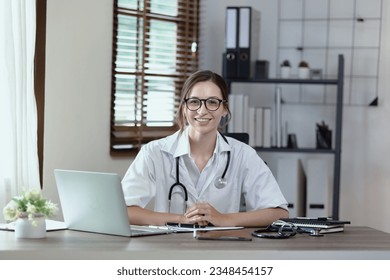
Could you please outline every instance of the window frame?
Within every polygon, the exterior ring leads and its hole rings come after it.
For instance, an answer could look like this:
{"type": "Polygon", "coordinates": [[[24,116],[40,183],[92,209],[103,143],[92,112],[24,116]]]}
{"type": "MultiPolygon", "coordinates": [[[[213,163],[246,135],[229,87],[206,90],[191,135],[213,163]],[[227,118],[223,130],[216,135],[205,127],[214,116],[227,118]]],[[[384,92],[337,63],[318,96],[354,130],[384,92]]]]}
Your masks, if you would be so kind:
{"type": "MultiPolygon", "coordinates": [[[[115,79],[116,75],[122,73],[116,71],[115,66],[117,48],[118,22],[117,18],[121,11],[126,10],[122,8],[118,10],[118,0],[114,0],[113,25],[113,42],[112,65],[111,115],[110,130],[110,156],[132,156],[136,155],[142,146],[150,141],[164,137],[177,131],[178,127],[174,120],[174,126],[147,126],[146,116],[143,116],[139,125],[133,126],[120,126],[115,124],[115,94],[116,88],[115,79]],[[117,145],[133,145],[133,148],[124,148],[116,149],[117,145]]],[[[152,77],[170,77],[175,79],[175,98],[180,101],[180,91],[185,81],[189,75],[198,69],[198,51],[191,53],[191,48],[178,47],[176,57],[184,55],[184,59],[179,59],[175,69],[181,68],[175,74],[171,75],[150,72],[145,66],[145,62],[148,58],[146,50],[148,46],[145,44],[146,38],[146,32],[149,21],[155,19],[155,14],[150,13],[150,9],[152,0],[138,0],[144,3],[144,9],[141,13],[144,22],[141,64],[140,70],[130,74],[141,81],[138,86],[141,88],[141,97],[142,101],[147,95],[147,76],[152,77]]],[[[177,37],[177,46],[183,45],[183,40],[199,43],[199,10],[200,0],[178,0],[181,8],[184,7],[188,10],[180,10],[177,20],[178,24],[177,37]]],[[[174,110],[178,110],[180,104],[178,101],[174,110]]],[[[142,104],[142,116],[146,107],[142,104]]]]}

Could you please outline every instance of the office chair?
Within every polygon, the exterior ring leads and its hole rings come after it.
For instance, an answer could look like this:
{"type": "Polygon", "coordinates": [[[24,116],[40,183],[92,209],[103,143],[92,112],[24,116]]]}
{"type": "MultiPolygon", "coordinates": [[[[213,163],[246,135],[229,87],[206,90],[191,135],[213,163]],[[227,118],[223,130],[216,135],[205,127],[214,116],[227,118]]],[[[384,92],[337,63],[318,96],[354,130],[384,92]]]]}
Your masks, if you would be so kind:
{"type": "Polygon", "coordinates": [[[224,133],[225,136],[231,137],[236,139],[246,144],[249,144],[249,134],[247,133],[224,133]]]}
{"type": "MultiPolygon", "coordinates": [[[[246,144],[249,144],[249,134],[247,133],[224,133],[225,136],[231,137],[236,139],[246,144]]],[[[245,199],[242,195],[241,199],[240,212],[245,212],[246,208],[245,203],[245,199]]],[[[266,161],[263,162],[267,165],[268,165],[266,161]]]]}
{"type": "MultiPolygon", "coordinates": [[[[249,134],[247,133],[224,133],[225,136],[231,137],[240,141],[246,144],[249,144],[249,134]]],[[[243,195],[241,195],[240,212],[245,212],[246,210],[246,206],[245,199],[243,195]]]]}

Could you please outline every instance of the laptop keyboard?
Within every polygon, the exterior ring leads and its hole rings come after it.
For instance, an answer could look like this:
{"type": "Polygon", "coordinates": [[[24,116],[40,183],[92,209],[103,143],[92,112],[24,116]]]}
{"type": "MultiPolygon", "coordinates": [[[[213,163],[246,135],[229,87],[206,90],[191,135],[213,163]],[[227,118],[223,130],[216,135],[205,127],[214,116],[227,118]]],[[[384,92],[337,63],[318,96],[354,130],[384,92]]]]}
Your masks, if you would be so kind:
{"type": "Polygon", "coordinates": [[[167,228],[163,227],[159,228],[160,227],[154,227],[144,226],[132,225],[130,226],[131,230],[131,235],[135,235],[150,234],[168,233],[173,232],[167,228]]]}

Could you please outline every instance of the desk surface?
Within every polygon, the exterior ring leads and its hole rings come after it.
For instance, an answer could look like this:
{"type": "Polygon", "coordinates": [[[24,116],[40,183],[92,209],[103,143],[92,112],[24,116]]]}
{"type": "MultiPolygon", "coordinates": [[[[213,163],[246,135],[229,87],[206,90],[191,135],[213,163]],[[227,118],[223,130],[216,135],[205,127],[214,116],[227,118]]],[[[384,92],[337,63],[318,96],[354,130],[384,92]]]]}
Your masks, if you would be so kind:
{"type": "MultiPolygon", "coordinates": [[[[0,231],[0,259],[76,259],[204,259],[300,259],[326,259],[330,260],[339,259],[385,259],[390,260],[390,234],[366,227],[357,227],[347,226],[344,232],[327,234],[322,237],[312,237],[306,234],[300,234],[288,239],[269,239],[255,238],[251,241],[215,241],[197,240],[192,237],[192,233],[182,233],[132,238],[73,231],[67,230],[48,232],[45,239],[15,239],[13,232],[0,231]]],[[[249,235],[254,229],[249,228],[240,230],[242,234],[249,235]]]]}

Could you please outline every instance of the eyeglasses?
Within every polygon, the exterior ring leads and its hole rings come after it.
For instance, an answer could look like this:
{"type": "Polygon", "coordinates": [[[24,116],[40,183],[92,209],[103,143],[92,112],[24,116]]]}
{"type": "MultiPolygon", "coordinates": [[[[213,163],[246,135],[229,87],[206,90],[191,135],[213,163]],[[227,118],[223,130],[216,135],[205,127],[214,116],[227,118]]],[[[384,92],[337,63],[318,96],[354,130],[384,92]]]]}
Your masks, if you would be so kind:
{"type": "Polygon", "coordinates": [[[202,102],[203,102],[207,110],[211,111],[215,111],[218,110],[221,104],[226,102],[226,100],[223,100],[216,98],[211,97],[206,99],[200,99],[196,97],[192,97],[184,100],[185,104],[186,102],[186,107],[191,111],[197,111],[202,106],[202,102]]]}

